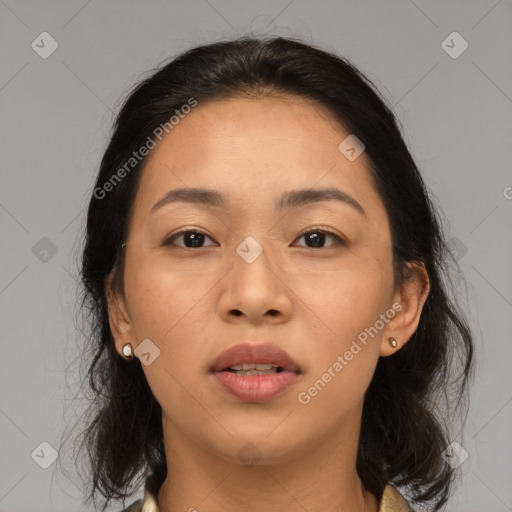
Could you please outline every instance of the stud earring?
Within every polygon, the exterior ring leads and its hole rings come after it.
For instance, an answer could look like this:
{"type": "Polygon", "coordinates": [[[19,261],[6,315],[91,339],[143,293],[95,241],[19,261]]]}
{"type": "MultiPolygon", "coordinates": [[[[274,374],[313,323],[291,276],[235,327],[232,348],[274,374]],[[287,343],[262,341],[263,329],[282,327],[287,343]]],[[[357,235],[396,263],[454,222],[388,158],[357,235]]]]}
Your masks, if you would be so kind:
{"type": "Polygon", "coordinates": [[[392,347],[395,348],[397,347],[397,340],[395,338],[391,337],[388,339],[392,347]]]}
{"type": "Polygon", "coordinates": [[[127,343],[123,346],[122,351],[123,355],[129,360],[134,359],[133,348],[131,344],[132,343],[127,343]]]}

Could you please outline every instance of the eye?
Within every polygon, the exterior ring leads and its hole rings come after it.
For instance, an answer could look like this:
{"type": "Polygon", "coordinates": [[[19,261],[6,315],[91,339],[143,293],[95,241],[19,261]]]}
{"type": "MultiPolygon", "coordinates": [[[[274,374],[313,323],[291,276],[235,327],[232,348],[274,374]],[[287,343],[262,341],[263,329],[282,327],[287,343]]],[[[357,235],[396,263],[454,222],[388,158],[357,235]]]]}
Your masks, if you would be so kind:
{"type": "Polygon", "coordinates": [[[298,239],[305,238],[307,244],[312,244],[305,247],[314,248],[323,248],[319,247],[324,243],[326,238],[330,237],[334,239],[338,245],[345,245],[346,241],[341,238],[337,235],[329,231],[322,229],[314,229],[302,234],[298,239]]]}
{"type": "MultiPolygon", "coordinates": [[[[164,246],[177,245],[186,248],[200,248],[205,247],[204,244],[205,239],[213,240],[209,236],[196,229],[187,229],[176,233],[167,238],[163,244],[164,246]],[[184,245],[175,244],[176,239],[183,239],[184,245]]],[[[330,238],[335,240],[335,244],[342,245],[346,245],[346,241],[337,235],[327,230],[321,229],[314,229],[300,235],[297,239],[304,238],[306,242],[306,247],[313,248],[323,248],[326,238],[330,238]]]]}
{"type": "Polygon", "coordinates": [[[205,238],[212,240],[207,235],[197,230],[193,229],[187,229],[174,234],[167,238],[163,244],[164,246],[173,245],[178,245],[173,242],[177,239],[181,237],[184,241],[185,245],[180,247],[189,248],[202,248],[205,238]]]}

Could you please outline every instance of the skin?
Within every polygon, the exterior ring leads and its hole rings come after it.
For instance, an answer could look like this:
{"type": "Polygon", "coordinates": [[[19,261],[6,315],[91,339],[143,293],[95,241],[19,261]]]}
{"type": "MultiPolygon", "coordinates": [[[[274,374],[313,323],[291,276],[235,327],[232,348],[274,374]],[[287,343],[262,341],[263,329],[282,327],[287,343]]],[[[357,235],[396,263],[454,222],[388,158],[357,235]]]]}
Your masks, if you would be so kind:
{"type": "Polygon", "coordinates": [[[232,98],[197,105],[148,155],[131,217],[126,252],[123,296],[107,280],[110,323],[118,353],[126,342],[136,347],[147,338],[160,349],[160,354],[150,365],[142,366],[152,392],[161,405],[168,473],[157,499],[162,512],[189,510],[228,511],[378,511],[377,497],[364,489],[355,469],[363,399],[379,358],[399,351],[415,331],[430,287],[424,266],[416,265],[411,280],[396,290],[392,272],[390,225],[384,206],[372,182],[365,153],[350,162],[337,147],[349,133],[315,103],[298,97],[268,97],[232,98]],[[226,349],[243,342],[275,344],[286,351],[303,370],[296,383],[281,396],[263,403],[242,402],[223,394],[208,371],[213,360],[226,349]],[[297,400],[298,393],[305,391],[350,348],[352,341],[397,302],[402,308],[323,389],[305,405],[297,400]],[[277,212],[273,203],[284,191],[328,187],[340,189],[363,205],[366,217],[350,205],[331,200],[277,212]],[[203,208],[183,202],[170,204],[151,214],[150,209],[168,190],[184,187],[207,187],[225,194],[231,205],[228,209],[203,208]],[[264,252],[250,265],[235,252],[238,245],[249,235],[258,241],[264,252]],[[206,234],[202,248],[185,248],[190,237],[178,237],[172,245],[164,246],[165,239],[184,228],[195,229],[206,234]],[[320,227],[346,240],[345,246],[329,235],[319,246],[309,244],[304,236],[320,227]],[[257,448],[260,460],[248,467],[236,454],[249,442],[257,448]],[[394,349],[387,339],[392,336],[399,342],[394,349]]]}

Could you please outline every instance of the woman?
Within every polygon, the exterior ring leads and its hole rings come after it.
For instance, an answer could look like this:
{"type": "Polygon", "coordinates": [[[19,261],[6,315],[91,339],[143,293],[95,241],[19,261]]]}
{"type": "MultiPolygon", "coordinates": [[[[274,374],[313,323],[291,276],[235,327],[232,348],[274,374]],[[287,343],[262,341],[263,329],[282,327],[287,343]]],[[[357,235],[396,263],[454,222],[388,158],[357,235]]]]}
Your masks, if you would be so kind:
{"type": "Polygon", "coordinates": [[[344,59],[293,39],[241,39],[198,47],[179,56],[136,86],[121,109],[90,200],[82,272],[85,305],[92,311],[94,359],[90,366],[90,383],[97,396],[84,437],[92,472],[90,498],[121,499],[131,496],[145,479],[145,496],[124,510],[134,511],[220,510],[409,511],[415,502],[437,511],[446,503],[456,473],[442,455],[452,441],[447,423],[463,403],[472,368],[473,342],[466,321],[450,299],[444,274],[449,256],[437,214],[393,116],[370,81],[344,59]],[[455,404],[440,402],[447,396],[458,398],[455,404]]]}

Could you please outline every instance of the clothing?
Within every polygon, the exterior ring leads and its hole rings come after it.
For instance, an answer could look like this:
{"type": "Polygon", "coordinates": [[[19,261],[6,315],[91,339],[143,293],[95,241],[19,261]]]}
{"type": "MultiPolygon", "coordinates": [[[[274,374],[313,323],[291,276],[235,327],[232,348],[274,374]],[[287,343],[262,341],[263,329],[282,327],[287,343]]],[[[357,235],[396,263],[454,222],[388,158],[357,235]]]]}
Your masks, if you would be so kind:
{"type": "MultiPolygon", "coordinates": [[[[384,490],[379,507],[379,512],[414,512],[405,499],[397,489],[391,485],[387,485],[384,490]]],[[[146,485],[144,492],[144,498],[138,500],[122,511],[123,512],[160,512],[156,501],[157,491],[151,483],[146,485]]]]}

